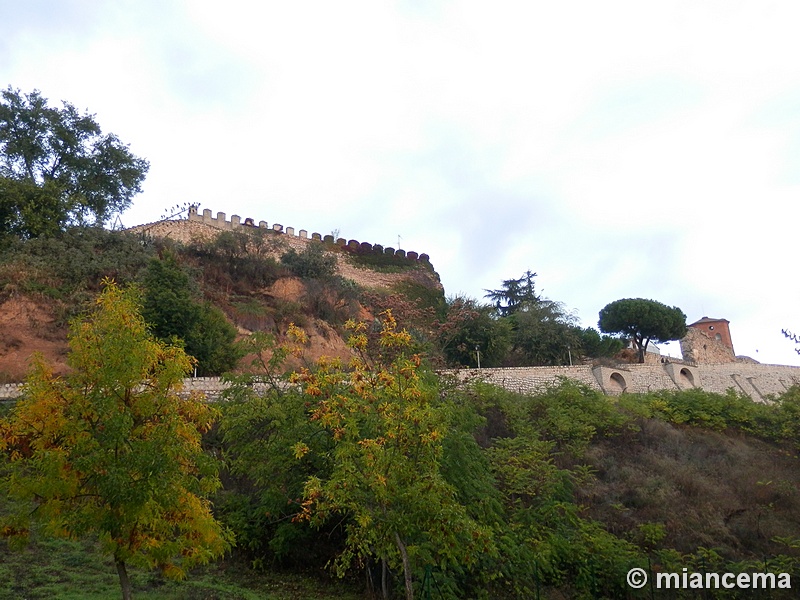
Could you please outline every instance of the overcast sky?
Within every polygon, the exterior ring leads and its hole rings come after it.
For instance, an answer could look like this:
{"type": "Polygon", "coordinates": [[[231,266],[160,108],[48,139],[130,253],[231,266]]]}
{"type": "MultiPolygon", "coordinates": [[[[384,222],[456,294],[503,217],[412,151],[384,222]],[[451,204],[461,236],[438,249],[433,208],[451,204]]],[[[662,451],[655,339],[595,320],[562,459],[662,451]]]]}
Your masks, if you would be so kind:
{"type": "Polygon", "coordinates": [[[168,207],[185,202],[254,219],[391,246],[428,253],[448,293],[475,297],[530,268],[544,294],[576,311],[584,325],[596,326],[598,310],[618,298],[645,297],[682,308],[691,323],[705,315],[730,320],[735,351],[765,363],[800,364],[781,328],[800,330],[795,232],[800,211],[800,1],[684,1],[444,2],[408,1],[229,2],[148,0],[0,0],[0,86],[39,91],[54,103],[64,99],[95,114],[99,123],[152,163],[143,192],[121,219],[126,226],[157,220],[168,207]]]}

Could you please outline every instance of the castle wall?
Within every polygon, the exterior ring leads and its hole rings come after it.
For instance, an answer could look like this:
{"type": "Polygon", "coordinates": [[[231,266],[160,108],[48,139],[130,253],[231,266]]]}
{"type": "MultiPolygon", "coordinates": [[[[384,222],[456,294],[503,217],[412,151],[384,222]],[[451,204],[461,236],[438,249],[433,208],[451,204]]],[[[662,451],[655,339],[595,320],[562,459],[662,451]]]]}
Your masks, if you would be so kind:
{"type": "MultiPolygon", "coordinates": [[[[226,213],[220,211],[213,217],[211,209],[204,209],[201,216],[195,206],[190,206],[188,213],[188,221],[201,223],[221,230],[228,231],[246,227],[263,230],[267,230],[286,235],[289,239],[294,238],[304,241],[313,240],[335,244],[349,251],[359,253],[376,253],[406,258],[411,261],[430,262],[430,256],[424,253],[420,254],[414,251],[407,251],[354,240],[346,241],[343,237],[334,240],[334,236],[312,232],[310,237],[307,230],[301,229],[295,234],[295,227],[285,227],[281,224],[275,223],[270,227],[266,221],[259,221],[257,225],[252,218],[241,219],[240,215],[231,215],[230,221],[226,220],[226,213]]],[[[293,246],[297,245],[289,243],[293,246]]]]}
{"type": "MultiPolygon", "coordinates": [[[[623,393],[643,393],[661,390],[681,390],[699,388],[709,392],[724,393],[730,388],[742,393],[759,402],[769,401],[769,397],[779,395],[795,384],[800,384],[800,367],[743,363],[735,363],[691,366],[684,364],[668,363],[655,365],[642,364],[620,365],[613,367],[583,365],[571,366],[465,369],[446,371],[462,380],[480,379],[516,392],[531,393],[556,383],[563,377],[580,382],[607,395],[617,395],[623,393]]],[[[189,378],[184,380],[184,392],[203,391],[212,400],[217,400],[226,386],[219,377],[189,378]]],[[[21,384],[2,384],[0,388],[0,400],[9,400],[21,395],[21,384]]]]}
{"type": "Polygon", "coordinates": [[[724,393],[731,388],[748,396],[756,402],[767,402],[770,396],[777,396],[793,385],[800,384],[800,367],[746,363],[709,364],[691,365],[679,363],[660,364],[630,364],[607,367],[578,366],[570,367],[524,367],[520,368],[468,369],[454,371],[462,379],[476,377],[511,390],[525,393],[533,392],[557,381],[561,377],[576,380],[608,395],[616,395],[622,393],[643,393],[662,390],[681,390],[699,388],[709,392],[724,393]]]}

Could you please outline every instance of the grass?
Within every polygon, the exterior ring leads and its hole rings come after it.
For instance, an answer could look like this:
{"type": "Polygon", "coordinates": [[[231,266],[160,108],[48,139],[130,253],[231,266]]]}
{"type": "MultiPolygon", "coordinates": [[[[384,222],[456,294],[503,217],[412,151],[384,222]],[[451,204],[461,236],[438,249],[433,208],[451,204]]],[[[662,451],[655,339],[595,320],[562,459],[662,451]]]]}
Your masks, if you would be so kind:
{"type": "Polygon", "coordinates": [[[590,446],[586,457],[596,472],[596,480],[582,489],[581,501],[590,516],[606,524],[610,531],[625,535],[643,523],[660,523],[666,526],[666,545],[682,552],[690,552],[699,547],[713,547],[730,560],[744,560],[787,553],[788,548],[774,541],[780,536],[799,537],[800,526],[800,473],[796,456],[782,448],[747,435],[729,431],[724,433],[690,426],[671,424],[658,419],[636,418],[636,429],[612,439],[599,440],[590,446]]]}
{"type": "Polygon", "coordinates": [[[414,268],[423,263],[412,260],[402,256],[391,255],[380,253],[360,253],[348,253],[348,257],[354,265],[384,273],[402,273],[414,268]]]}
{"type": "MultiPolygon", "coordinates": [[[[0,545],[0,600],[38,599],[77,600],[117,600],[121,595],[113,560],[102,554],[94,543],[87,541],[53,540],[41,540],[22,551],[10,551],[5,544],[0,545]]],[[[329,580],[324,573],[310,574],[252,571],[241,559],[229,558],[192,571],[185,581],[174,581],[163,578],[158,572],[129,568],[134,598],[138,600],[298,600],[304,599],[327,600],[354,600],[364,596],[345,583],[329,580]]]]}

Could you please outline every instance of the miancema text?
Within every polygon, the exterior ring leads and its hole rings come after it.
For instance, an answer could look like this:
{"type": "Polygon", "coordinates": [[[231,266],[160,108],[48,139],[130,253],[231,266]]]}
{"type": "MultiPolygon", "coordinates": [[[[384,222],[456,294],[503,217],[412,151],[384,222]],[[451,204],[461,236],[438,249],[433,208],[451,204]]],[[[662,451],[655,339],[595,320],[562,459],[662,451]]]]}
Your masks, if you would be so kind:
{"type": "Polygon", "coordinates": [[[731,589],[735,588],[744,589],[791,589],[791,576],[787,573],[722,573],[699,573],[695,572],[689,573],[685,567],[682,573],[655,573],[656,587],[660,589],[718,589],[722,588],[731,589]]]}

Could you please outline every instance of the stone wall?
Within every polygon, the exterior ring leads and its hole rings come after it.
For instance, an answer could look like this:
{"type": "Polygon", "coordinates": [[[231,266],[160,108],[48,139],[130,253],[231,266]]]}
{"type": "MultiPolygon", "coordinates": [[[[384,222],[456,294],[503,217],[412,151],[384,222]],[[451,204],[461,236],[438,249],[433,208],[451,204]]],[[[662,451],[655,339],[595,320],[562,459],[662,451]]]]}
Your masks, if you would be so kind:
{"type": "MultiPolygon", "coordinates": [[[[617,395],[623,393],[642,393],[661,390],[680,390],[698,388],[711,392],[724,393],[731,388],[748,396],[756,402],[767,402],[770,396],[779,395],[795,384],[800,384],[800,367],[743,363],[735,363],[708,365],[691,365],[675,363],[653,365],[643,364],[620,365],[613,367],[584,365],[568,367],[533,367],[466,369],[447,371],[463,380],[480,379],[516,392],[531,393],[558,382],[560,378],[568,378],[582,383],[607,395],[617,395]]],[[[184,391],[200,391],[206,393],[210,399],[217,400],[226,385],[218,378],[209,377],[205,378],[187,378],[184,382],[184,391]]],[[[11,399],[20,395],[19,384],[0,385],[0,399],[11,399]]]]}
{"type": "Polygon", "coordinates": [[[201,216],[197,211],[197,207],[191,206],[188,212],[188,221],[197,222],[222,230],[232,230],[247,227],[271,231],[304,240],[315,240],[337,245],[343,249],[355,253],[375,253],[400,257],[413,261],[430,262],[430,257],[424,253],[420,254],[414,251],[407,251],[365,242],[361,242],[352,239],[336,238],[332,235],[323,235],[312,231],[310,237],[307,230],[301,229],[296,231],[294,227],[285,227],[281,224],[273,223],[270,227],[267,222],[262,220],[257,222],[253,219],[249,218],[242,219],[239,215],[231,215],[230,220],[226,220],[226,213],[218,212],[214,218],[210,209],[204,209],[201,216]]]}
{"type": "MultiPolygon", "coordinates": [[[[427,254],[399,251],[389,248],[393,261],[398,262],[393,256],[404,257],[400,263],[408,267],[394,272],[383,272],[370,267],[369,261],[359,261],[349,260],[351,253],[372,253],[389,254],[382,246],[361,243],[354,240],[346,241],[343,237],[335,241],[332,235],[324,236],[313,232],[310,238],[304,230],[295,236],[294,229],[276,225],[271,228],[262,220],[260,228],[253,224],[254,231],[269,231],[268,244],[258,250],[278,259],[290,248],[302,253],[312,243],[319,241],[324,244],[323,251],[335,259],[337,274],[366,288],[375,289],[390,289],[402,281],[411,281],[430,288],[442,289],[441,283],[431,264],[427,254]]],[[[203,216],[199,215],[193,206],[189,212],[189,219],[167,220],[130,227],[128,231],[156,238],[171,239],[184,244],[207,241],[216,237],[221,231],[233,229],[236,222],[240,230],[252,226],[243,224],[239,217],[226,220],[224,213],[219,213],[215,219],[207,209],[203,216]]],[[[245,223],[251,223],[251,219],[245,219],[245,223]]]]}
{"type": "Polygon", "coordinates": [[[686,336],[680,340],[680,346],[682,355],[685,360],[700,364],[722,364],[731,363],[736,361],[734,351],[723,342],[707,335],[699,329],[689,326],[686,336]]]}
{"type": "Polygon", "coordinates": [[[17,398],[21,393],[21,388],[22,384],[13,383],[9,384],[0,384],[0,400],[7,400],[17,398]]]}
{"type": "Polygon", "coordinates": [[[578,381],[607,395],[616,395],[622,393],[644,393],[661,390],[679,390],[699,388],[709,392],[724,393],[731,388],[748,396],[756,402],[767,402],[770,396],[777,396],[793,385],[800,384],[800,367],[746,363],[736,363],[691,365],[684,363],[644,364],[618,365],[614,367],[597,366],[497,368],[491,369],[474,369],[454,371],[461,379],[476,378],[519,392],[532,392],[558,381],[561,376],[578,381]]]}

